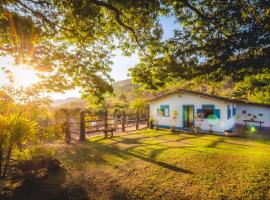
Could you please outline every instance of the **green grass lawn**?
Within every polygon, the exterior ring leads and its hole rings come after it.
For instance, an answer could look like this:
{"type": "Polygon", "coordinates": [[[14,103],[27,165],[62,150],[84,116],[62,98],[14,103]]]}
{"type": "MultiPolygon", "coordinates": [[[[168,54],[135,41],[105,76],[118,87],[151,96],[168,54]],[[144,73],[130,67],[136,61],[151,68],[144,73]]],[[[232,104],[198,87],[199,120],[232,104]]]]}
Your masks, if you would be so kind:
{"type": "Polygon", "coordinates": [[[94,137],[88,141],[71,145],[65,145],[61,144],[52,146],[56,151],[56,155],[62,162],[65,169],[57,174],[30,180],[15,189],[11,189],[11,194],[7,195],[2,199],[23,199],[27,200],[34,199],[103,199],[154,199],[239,199],[270,199],[270,141],[249,139],[233,138],[211,135],[196,135],[183,133],[173,134],[168,131],[144,130],[136,133],[130,133],[112,138],[94,137]]]}
{"type": "Polygon", "coordinates": [[[70,176],[70,180],[78,180],[78,184],[82,186],[91,198],[98,199],[270,199],[270,141],[264,140],[244,139],[210,135],[195,135],[183,133],[177,134],[173,134],[168,131],[145,130],[135,133],[127,134],[109,139],[104,139],[101,137],[96,137],[91,139],[85,143],[67,147],[58,151],[58,155],[64,163],[68,170],[74,171],[70,176]]]}

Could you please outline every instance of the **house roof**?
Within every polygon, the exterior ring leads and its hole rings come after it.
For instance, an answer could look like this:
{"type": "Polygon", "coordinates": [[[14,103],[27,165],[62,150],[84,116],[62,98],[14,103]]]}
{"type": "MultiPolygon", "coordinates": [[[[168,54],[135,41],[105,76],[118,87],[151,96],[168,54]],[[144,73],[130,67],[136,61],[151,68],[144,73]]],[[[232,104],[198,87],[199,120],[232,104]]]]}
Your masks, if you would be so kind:
{"type": "Polygon", "coordinates": [[[253,105],[266,107],[270,107],[270,104],[258,103],[246,101],[234,99],[232,98],[224,97],[216,95],[209,94],[201,92],[188,90],[181,89],[177,89],[177,90],[166,92],[159,95],[148,100],[148,102],[151,102],[176,93],[186,93],[201,96],[210,98],[227,102],[237,103],[242,104],[253,105]]]}

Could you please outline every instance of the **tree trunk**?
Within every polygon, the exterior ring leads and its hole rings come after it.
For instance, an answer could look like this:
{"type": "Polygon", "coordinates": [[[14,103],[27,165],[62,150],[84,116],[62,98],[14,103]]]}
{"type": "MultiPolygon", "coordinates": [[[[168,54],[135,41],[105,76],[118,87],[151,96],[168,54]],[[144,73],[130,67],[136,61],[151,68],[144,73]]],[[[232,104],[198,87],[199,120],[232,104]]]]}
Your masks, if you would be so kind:
{"type": "Polygon", "coordinates": [[[3,172],[3,176],[4,178],[7,174],[8,167],[11,156],[12,151],[13,147],[13,143],[9,145],[6,158],[4,167],[3,172]]]}

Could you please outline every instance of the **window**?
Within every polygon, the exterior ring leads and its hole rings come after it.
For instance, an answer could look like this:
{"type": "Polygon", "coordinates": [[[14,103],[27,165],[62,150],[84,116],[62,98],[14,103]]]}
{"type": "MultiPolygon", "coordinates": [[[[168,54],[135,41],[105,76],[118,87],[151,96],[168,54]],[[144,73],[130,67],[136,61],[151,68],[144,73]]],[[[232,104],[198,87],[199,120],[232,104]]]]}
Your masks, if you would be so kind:
{"type": "Polygon", "coordinates": [[[197,117],[205,119],[210,118],[214,116],[218,119],[220,119],[220,109],[215,109],[215,105],[214,105],[208,104],[210,105],[202,105],[202,109],[197,109],[197,117]]]}
{"type": "Polygon", "coordinates": [[[231,117],[231,112],[230,105],[227,105],[227,119],[230,119],[231,117]]]}
{"type": "Polygon", "coordinates": [[[215,107],[215,105],[202,105],[203,118],[206,119],[211,115],[214,115],[215,107]]]}
{"type": "Polygon", "coordinates": [[[169,105],[160,105],[160,108],[158,108],[158,116],[165,117],[169,117],[169,105]]]}

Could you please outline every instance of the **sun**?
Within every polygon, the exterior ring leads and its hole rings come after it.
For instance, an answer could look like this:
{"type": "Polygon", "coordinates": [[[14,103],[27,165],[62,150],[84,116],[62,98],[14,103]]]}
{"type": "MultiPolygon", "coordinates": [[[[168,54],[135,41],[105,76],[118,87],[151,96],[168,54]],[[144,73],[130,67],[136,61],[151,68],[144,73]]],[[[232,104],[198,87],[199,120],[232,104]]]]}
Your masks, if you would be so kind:
{"type": "Polygon", "coordinates": [[[30,66],[24,65],[19,65],[15,64],[14,59],[10,56],[3,56],[5,57],[0,57],[0,85],[5,85],[9,83],[9,81],[7,75],[4,71],[9,71],[13,77],[14,81],[14,85],[20,87],[20,86],[27,87],[32,85],[37,82],[39,81],[38,76],[37,76],[35,71],[30,69],[30,66]]]}
{"type": "MultiPolygon", "coordinates": [[[[10,71],[12,75],[14,80],[13,84],[17,87],[29,87],[39,81],[39,79],[37,75],[37,71],[31,70],[31,67],[26,65],[19,65],[15,64],[14,59],[10,56],[6,56],[4,57],[0,57],[0,86],[2,86],[6,85],[10,83],[6,73],[3,71],[6,70],[10,71]]],[[[67,91],[64,93],[56,93],[52,92],[47,94],[49,96],[54,100],[59,99],[63,99],[71,97],[75,97],[79,98],[81,95],[78,88],[74,90],[67,91]]]]}

